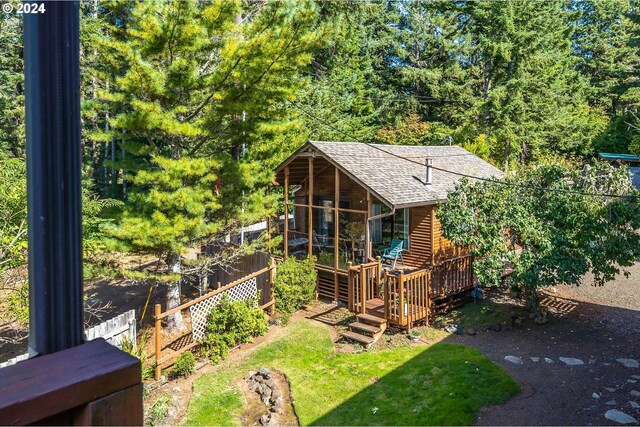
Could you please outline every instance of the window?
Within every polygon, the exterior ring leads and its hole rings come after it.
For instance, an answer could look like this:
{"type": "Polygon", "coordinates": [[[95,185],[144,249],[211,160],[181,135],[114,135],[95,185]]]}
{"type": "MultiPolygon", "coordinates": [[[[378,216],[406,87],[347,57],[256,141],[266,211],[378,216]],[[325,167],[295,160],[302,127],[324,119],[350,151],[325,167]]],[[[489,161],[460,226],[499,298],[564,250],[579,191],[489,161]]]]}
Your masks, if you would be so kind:
{"type": "Polygon", "coordinates": [[[409,249],[409,211],[408,207],[403,209],[397,210],[393,217],[393,239],[400,239],[405,240],[404,249],[409,249]]]}
{"type": "MultiPolygon", "coordinates": [[[[378,244],[382,243],[383,239],[382,234],[382,218],[371,221],[371,239],[374,244],[378,244]]],[[[382,204],[372,204],[371,211],[371,216],[381,215],[382,211],[382,204]]]]}

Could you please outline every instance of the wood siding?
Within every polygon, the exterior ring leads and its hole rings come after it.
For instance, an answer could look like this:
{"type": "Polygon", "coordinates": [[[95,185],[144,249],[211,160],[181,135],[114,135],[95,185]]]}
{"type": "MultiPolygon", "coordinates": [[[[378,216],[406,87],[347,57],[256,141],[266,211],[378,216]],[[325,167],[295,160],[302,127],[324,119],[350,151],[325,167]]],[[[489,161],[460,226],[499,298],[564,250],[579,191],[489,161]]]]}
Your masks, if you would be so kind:
{"type": "Polygon", "coordinates": [[[436,214],[434,217],[434,241],[433,245],[434,251],[434,261],[437,263],[443,260],[465,255],[469,254],[467,250],[463,250],[457,247],[449,240],[442,235],[442,226],[436,214]]]}
{"type": "Polygon", "coordinates": [[[422,206],[409,209],[409,216],[410,227],[409,244],[409,253],[403,253],[403,258],[408,265],[419,267],[425,267],[431,263],[432,246],[431,231],[432,226],[431,222],[433,206],[422,206]]]}

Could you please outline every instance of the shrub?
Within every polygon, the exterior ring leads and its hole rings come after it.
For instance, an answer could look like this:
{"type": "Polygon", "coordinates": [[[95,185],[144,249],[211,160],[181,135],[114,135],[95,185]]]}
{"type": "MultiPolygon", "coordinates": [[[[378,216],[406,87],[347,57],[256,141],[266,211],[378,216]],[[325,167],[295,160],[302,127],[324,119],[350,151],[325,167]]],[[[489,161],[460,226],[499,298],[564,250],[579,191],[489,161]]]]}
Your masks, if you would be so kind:
{"type": "Polygon", "coordinates": [[[304,260],[297,260],[293,257],[289,257],[283,262],[278,265],[274,283],[274,291],[276,302],[276,308],[283,316],[283,320],[287,321],[291,314],[298,310],[302,309],[314,301],[317,282],[317,273],[314,267],[315,258],[311,257],[304,260]]]}
{"type": "Polygon", "coordinates": [[[137,343],[130,340],[125,336],[121,344],[121,349],[125,352],[137,358],[141,361],[142,369],[142,381],[153,378],[155,369],[156,366],[146,363],[146,358],[145,349],[148,339],[148,333],[143,333],[140,337],[137,343]]]}
{"type": "Polygon", "coordinates": [[[195,358],[191,352],[187,351],[178,356],[174,364],[172,371],[172,375],[174,378],[187,377],[192,374],[195,370],[195,358]]]}
{"type": "Polygon", "coordinates": [[[268,327],[263,311],[251,301],[230,301],[226,294],[220,304],[212,309],[207,322],[205,339],[202,348],[203,355],[215,362],[225,358],[230,348],[246,342],[251,342],[253,337],[262,335],[267,331],[268,327]]]}

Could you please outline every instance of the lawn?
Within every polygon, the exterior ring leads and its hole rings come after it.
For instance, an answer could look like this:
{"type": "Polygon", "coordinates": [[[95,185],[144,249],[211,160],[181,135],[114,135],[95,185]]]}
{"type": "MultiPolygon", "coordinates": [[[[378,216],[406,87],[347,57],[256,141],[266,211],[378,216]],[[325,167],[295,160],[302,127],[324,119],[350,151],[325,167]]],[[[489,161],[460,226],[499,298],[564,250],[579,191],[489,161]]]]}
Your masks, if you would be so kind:
{"type": "Polygon", "coordinates": [[[445,343],[356,354],[336,354],[329,332],[324,326],[305,319],[290,325],[284,336],[232,361],[223,362],[214,372],[200,377],[194,383],[192,400],[182,424],[189,425],[238,425],[243,409],[244,395],[233,383],[250,370],[262,367],[277,369],[287,375],[291,385],[296,411],[302,425],[467,425],[472,423],[481,407],[500,403],[519,391],[517,383],[504,371],[476,350],[465,346],[445,343]]]}

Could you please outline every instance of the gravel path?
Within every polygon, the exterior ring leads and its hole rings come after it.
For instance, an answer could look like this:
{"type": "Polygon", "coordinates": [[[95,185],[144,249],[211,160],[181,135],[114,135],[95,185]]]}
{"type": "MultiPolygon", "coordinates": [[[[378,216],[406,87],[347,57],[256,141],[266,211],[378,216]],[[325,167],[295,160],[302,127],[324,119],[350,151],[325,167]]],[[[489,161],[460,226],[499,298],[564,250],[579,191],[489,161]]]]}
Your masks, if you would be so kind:
{"type": "Polygon", "coordinates": [[[476,425],[624,425],[640,425],[640,302],[640,263],[631,268],[632,275],[628,278],[621,278],[603,287],[584,286],[577,288],[560,287],[544,301],[552,313],[547,324],[539,326],[528,320],[523,328],[499,332],[488,331],[474,336],[453,336],[448,339],[453,342],[460,342],[477,348],[508,371],[521,384],[522,392],[503,405],[484,409],[476,420],[476,425]]]}

